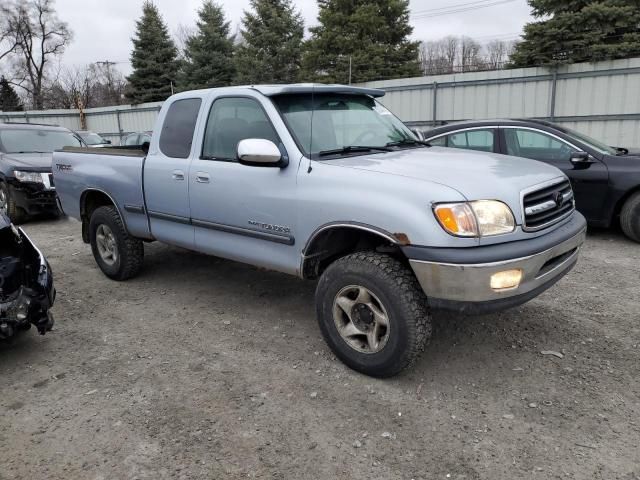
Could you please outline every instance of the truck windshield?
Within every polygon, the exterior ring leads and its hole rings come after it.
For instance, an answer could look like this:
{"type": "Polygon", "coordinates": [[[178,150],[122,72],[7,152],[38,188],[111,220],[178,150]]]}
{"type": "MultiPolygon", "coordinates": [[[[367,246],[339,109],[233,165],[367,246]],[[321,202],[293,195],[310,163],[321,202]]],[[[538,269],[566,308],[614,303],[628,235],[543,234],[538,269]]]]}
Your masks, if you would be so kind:
{"type": "Polygon", "coordinates": [[[321,93],[317,94],[306,93],[274,96],[272,99],[301,150],[310,158],[329,158],[342,155],[361,155],[389,150],[391,146],[400,148],[404,146],[413,147],[420,146],[418,139],[405,125],[388,110],[369,96],[359,95],[321,93]]]}
{"type": "Polygon", "coordinates": [[[0,131],[0,151],[7,153],[47,153],[61,149],[66,146],[81,147],[82,145],[79,139],[71,132],[60,130],[18,129],[6,129],[0,131]]]}

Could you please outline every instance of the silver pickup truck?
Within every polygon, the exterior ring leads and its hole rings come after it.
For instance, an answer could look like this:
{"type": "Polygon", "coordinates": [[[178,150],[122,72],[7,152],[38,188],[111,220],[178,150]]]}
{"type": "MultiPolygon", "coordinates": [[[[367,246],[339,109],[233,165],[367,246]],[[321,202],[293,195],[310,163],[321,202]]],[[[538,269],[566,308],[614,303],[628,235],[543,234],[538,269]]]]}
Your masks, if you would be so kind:
{"type": "Polygon", "coordinates": [[[532,160],[467,151],[429,147],[376,100],[384,91],[335,85],[283,85],[221,88],[186,92],[170,97],[163,105],[147,152],[136,150],[71,148],[55,152],[52,166],[62,211],[82,221],[82,233],[104,275],[122,281],[137,275],[142,266],[145,242],[158,241],[318,281],[315,301],[320,329],[334,353],[350,367],[373,376],[392,376],[411,364],[425,347],[431,333],[430,307],[473,313],[500,310],[527,302],[554,284],[574,266],[585,237],[585,220],[574,208],[573,194],[567,178],[556,168],[532,160]]]}

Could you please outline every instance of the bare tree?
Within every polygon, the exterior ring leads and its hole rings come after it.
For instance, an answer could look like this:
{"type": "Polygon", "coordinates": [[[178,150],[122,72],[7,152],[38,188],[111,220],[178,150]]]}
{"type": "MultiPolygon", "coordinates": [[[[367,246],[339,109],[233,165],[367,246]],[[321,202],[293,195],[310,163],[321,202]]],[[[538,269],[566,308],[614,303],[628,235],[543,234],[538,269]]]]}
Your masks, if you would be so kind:
{"type": "Polygon", "coordinates": [[[113,67],[113,62],[103,61],[81,67],[61,68],[57,74],[53,75],[43,90],[43,107],[48,108],[58,108],[69,109],[73,108],[79,110],[81,122],[84,128],[84,112],[87,108],[118,105],[123,103],[124,93],[126,82],[122,74],[113,67]]]}
{"type": "Polygon", "coordinates": [[[457,62],[459,46],[460,41],[457,37],[451,36],[447,36],[442,41],[442,53],[450,72],[455,71],[456,62],[457,62]]]}
{"type": "Polygon", "coordinates": [[[461,71],[465,72],[482,69],[482,60],[480,56],[482,46],[476,41],[467,36],[461,38],[460,43],[460,62],[461,71]]]}
{"type": "Polygon", "coordinates": [[[119,105],[123,103],[125,90],[127,84],[125,79],[121,72],[115,68],[115,63],[107,61],[97,62],[91,66],[95,79],[91,106],[106,106],[119,105]]]}
{"type": "Polygon", "coordinates": [[[508,57],[508,43],[504,41],[500,40],[493,40],[485,45],[486,53],[486,58],[487,66],[493,70],[502,68],[508,57]]]}
{"type": "Polygon", "coordinates": [[[517,41],[494,40],[484,45],[474,39],[464,36],[459,38],[450,36],[439,40],[422,42],[420,49],[420,61],[423,75],[436,75],[450,73],[502,69],[507,65],[509,58],[515,47],[517,41]]]}
{"type": "Polygon", "coordinates": [[[19,35],[16,27],[20,24],[13,23],[12,12],[13,4],[2,3],[0,6],[0,61],[14,52],[18,46],[19,35]]]}
{"type": "Polygon", "coordinates": [[[179,60],[184,60],[184,53],[186,46],[187,42],[196,32],[196,28],[192,26],[188,26],[183,24],[179,24],[174,34],[175,41],[178,52],[178,56],[179,60]]]}
{"type": "Polygon", "coordinates": [[[24,89],[28,94],[35,109],[42,109],[44,103],[43,92],[45,85],[47,71],[53,59],[62,54],[66,46],[71,40],[72,34],[66,23],[59,19],[53,5],[53,0],[25,0],[10,5],[5,14],[17,36],[17,44],[15,51],[17,58],[15,66],[16,70],[14,83],[24,89]]]}

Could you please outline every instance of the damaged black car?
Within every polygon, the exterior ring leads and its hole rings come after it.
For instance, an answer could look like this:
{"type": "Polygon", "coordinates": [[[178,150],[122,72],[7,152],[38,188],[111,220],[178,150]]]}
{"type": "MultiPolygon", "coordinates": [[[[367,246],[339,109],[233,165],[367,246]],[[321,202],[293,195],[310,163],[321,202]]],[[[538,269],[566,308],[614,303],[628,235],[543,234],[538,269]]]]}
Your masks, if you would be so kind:
{"type": "Polygon", "coordinates": [[[41,335],[52,329],[54,321],[50,311],[55,299],[55,291],[51,269],[47,261],[42,254],[23,231],[15,227],[6,216],[0,213],[0,339],[8,339],[20,332],[28,330],[33,324],[41,335]]]}

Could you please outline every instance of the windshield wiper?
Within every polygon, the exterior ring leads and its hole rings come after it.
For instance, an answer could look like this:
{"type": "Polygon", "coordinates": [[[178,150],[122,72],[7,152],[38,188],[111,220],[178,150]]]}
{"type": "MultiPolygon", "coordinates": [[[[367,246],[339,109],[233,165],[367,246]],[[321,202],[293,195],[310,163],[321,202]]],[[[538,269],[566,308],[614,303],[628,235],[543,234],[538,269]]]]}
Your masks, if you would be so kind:
{"type": "Polygon", "coordinates": [[[411,145],[420,145],[430,147],[432,146],[427,142],[415,139],[406,138],[399,141],[391,142],[387,143],[386,146],[389,147],[411,145]]]}
{"type": "Polygon", "coordinates": [[[385,152],[389,152],[394,151],[386,146],[351,146],[347,146],[340,148],[320,151],[318,154],[320,156],[326,156],[330,155],[351,153],[358,152],[378,151],[385,152]]]}

